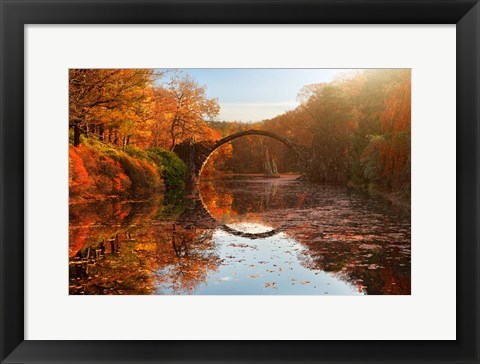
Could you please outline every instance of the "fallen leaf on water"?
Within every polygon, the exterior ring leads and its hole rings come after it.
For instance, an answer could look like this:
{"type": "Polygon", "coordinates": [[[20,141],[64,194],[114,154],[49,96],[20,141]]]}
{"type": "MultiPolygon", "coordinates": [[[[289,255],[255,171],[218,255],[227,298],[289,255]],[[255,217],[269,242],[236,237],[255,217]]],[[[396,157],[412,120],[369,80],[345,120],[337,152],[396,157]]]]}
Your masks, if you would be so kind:
{"type": "Polygon", "coordinates": [[[258,274],[254,275],[248,277],[252,278],[256,278],[261,277],[264,275],[258,274]]]}
{"type": "Polygon", "coordinates": [[[270,287],[274,289],[277,289],[276,284],[275,282],[270,283],[268,282],[265,283],[265,288],[269,288],[270,287]]]}

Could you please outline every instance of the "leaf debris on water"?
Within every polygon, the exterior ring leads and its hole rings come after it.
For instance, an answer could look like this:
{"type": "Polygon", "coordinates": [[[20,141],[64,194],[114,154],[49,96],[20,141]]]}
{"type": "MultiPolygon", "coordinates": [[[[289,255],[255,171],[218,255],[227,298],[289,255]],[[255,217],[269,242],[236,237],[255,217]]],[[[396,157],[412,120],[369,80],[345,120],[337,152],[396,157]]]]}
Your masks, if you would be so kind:
{"type": "Polygon", "coordinates": [[[265,283],[265,288],[269,288],[278,289],[278,287],[277,287],[275,282],[270,283],[268,282],[265,283]]]}

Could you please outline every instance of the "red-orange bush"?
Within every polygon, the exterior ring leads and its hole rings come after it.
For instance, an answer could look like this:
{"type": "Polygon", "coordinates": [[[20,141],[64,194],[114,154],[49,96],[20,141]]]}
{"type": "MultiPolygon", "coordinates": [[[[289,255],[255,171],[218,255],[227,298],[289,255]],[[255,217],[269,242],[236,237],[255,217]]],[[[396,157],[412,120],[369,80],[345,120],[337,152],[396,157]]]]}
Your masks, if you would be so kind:
{"type": "Polygon", "coordinates": [[[70,186],[70,193],[72,197],[81,197],[85,198],[103,196],[125,194],[131,185],[131,181],[121,167],[120,163],[112,158],[93,148],[83,145],[75,147],[70,147],[70,174],[69,178],[70,186]]]}
{"type": "Polygon", "coordinates": [[[69,187],[70,195],[79,195],[88,191],[90,187],[92,182],[90,179],[86,169],[81,158],[77,152],[78,148],[71,147],[69,150],[69,187]]]}

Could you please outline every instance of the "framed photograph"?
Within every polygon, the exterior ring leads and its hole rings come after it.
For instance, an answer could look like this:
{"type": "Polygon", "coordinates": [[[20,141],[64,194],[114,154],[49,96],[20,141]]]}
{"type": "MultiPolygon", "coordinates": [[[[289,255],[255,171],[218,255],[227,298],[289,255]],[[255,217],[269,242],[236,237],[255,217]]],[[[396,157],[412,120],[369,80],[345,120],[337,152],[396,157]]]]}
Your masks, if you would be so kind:
{"type": "Polygon", "coordinates": [[[66,362],[295,362],[478,363],[479,151],[480,6],[477,1],[300,1],[264,2],[154,1],[2,1],[1,106],[1,363],[66,362]]]}

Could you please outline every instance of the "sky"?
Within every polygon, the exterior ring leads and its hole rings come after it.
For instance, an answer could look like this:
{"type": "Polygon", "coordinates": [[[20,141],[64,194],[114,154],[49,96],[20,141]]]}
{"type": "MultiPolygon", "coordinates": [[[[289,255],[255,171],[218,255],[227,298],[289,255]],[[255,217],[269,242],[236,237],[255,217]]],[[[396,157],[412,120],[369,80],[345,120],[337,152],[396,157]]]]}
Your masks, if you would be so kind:
{"type": "Polygon", "coordinates": [[[197,81],[199,85],[207,87],[206,93],[209,98],[217,98],[220,106],[220,113],[216,120],[252,122],[271,118],[295,108],[298,104],[296,100],[298,93],[303,86],[314,83],[328,82],[334,79],[336,75],[350,71],[342,69],[338,70],[332,69],[180,69],[179,71],[188,73],[197,81]]]}

